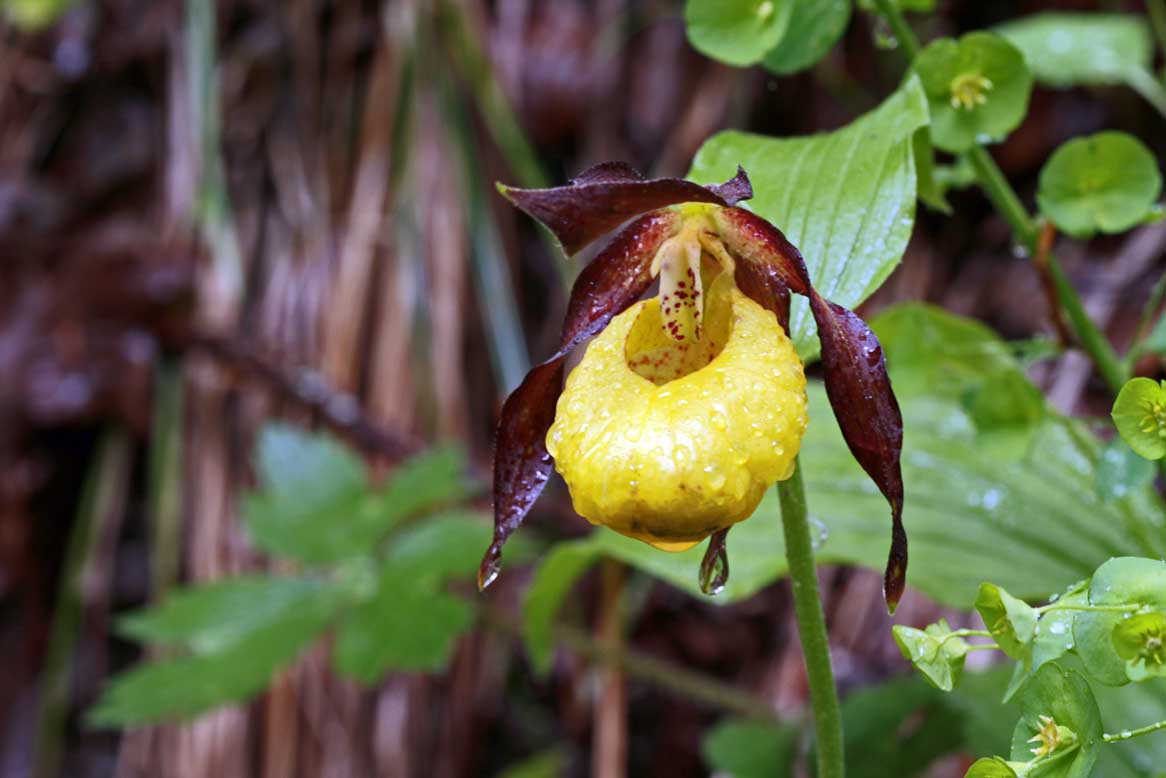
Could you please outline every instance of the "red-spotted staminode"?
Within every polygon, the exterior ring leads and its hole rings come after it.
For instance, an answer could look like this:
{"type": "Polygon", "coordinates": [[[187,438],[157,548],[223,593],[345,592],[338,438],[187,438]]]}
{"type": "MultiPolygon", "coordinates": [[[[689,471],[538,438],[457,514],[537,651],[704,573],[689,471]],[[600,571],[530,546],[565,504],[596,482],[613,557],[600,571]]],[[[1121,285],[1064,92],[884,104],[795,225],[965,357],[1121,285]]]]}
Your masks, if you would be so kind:
{"type": "Polygon", "coordinates": [[[717,591],[728,577],[726,538],[730,525],[751,515],[766,488],[792,474],[806,421],[803,367],[787,336],[791,292],[807,297],[818,328],[826,392],[851,452],[891,504],[892,542],[884,579],[884,597],[893,611],[905,585],[907,541],[901,520],[903,493],[900,465],[902,422],[877,338],[856,314],[821,297],[812,287],[803,257],[775,226],[736,204],[753,196],[744,170],[722,185],[704,186],[674,178],[645,180],[623,163],[605,163],[589,169],[565,186],[538,190],[498,187],[505,196],[552,231],[569,256],[632,219],[582,271],[573,288],[557,352],[532,369],[504,404],[498,428],[494,472],[494,537],[479,570],[479,587],[488,586],[500,572],[502,546],[520,525],[555,467],[564,475],[577,511],[591,521],[666,550],[681,550],[712,536],[700,573],[704,590],[717,591]],[[583,360],[563,385],[565,357],[577,346],[594,337],[583,360]],[[657,277],[658,297],[640,301],[657,277]]]}

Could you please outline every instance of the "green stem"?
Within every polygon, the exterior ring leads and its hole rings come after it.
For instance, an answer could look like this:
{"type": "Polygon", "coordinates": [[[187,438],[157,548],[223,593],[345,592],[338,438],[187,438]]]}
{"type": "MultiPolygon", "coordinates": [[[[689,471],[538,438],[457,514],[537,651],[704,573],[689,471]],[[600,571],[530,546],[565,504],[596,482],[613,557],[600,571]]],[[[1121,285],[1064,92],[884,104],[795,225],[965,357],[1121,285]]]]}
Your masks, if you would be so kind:
{"type": "Polygon", "coordinates": [[[908,60],[913,60],[920,50],[920,42],[908,24],[894,0],[875,0],[878,11],[887,22],[908,60]]]}
{"type": "Polygon", "coordinates": [[[1163,54],[1166,55],[1166,2],[1163,0],[1146,0],[1146,5],[1151,21],[1151,25],[1163,54]]]}
{"type": "Polygon", "coordinates": [[[1140,67],[1127,68],[1124,74],[1126,84],[1152,105],[1159,114],[1166,117],[1166,89],[1153,73],[1140,67]]]}
{"type": "Polygon", "coordinates": [[[1134,730],[1126,730],[1119,733],[1106,733],[1102,735],[1103,742],[1110,743],[1119,742],[1143,735],[1149,734],[1161,730],[1166,729],[1166,719],[1134,730]]]}
{"type": "Polygon", "coordinates": [[[1069,603],[1054,603],[1033,609],[1039,614],[1057,610],[1066,611],[1113,612],[1134,612],[1140,610],[1143,606],[1136,604],[1092,605],[1077,605],[1069,603]]]}
{"type": "Polygon", "coordinates": [[[809,524],[803,479],[798,463],[791,477],[777,486],[782,512],[782,521],[797,624],[808,678],[817,747],[818,778],[843,778],[845,771],[840,708],[832,670],[827,631],[813,553],[811,528],[809,524]]]}

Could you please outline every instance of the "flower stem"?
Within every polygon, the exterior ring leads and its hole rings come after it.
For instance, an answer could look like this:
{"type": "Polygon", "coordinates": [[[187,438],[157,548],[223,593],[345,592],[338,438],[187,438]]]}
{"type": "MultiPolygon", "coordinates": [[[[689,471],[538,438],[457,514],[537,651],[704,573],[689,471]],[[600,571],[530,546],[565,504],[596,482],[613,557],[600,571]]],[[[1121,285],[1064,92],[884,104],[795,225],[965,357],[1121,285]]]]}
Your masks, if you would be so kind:
{"type": "Polygon", "coordinates": [[[1079,605],[1067,603],[1063,604],[1059,603],[1054,603],[1044,606],[1038,607],[1034,609],[1039,615],[1051,611],[1064,610],[1098,612],[1134,612],[1140,610],[1143,606],[1135,604],[1093,605],[1079,605]]]}
{"type": "Polygon", "coordinates": [[[777,484],[782,513],[782,521],[797,624],[808,678],[817,747],[818,778],[844,778],[844,761],[840,708],[832,670],[826,626],[813,554],[811,529],[808,519],[803,478],[798,464],[790,478],[777,484]]]}
{"type": "Polygon", "coordinates": [[[1139,736],[1152,733],[1161,730],[1166,729],[1166,719],[1134,730],[1125,730],[1119,733],[1106,733],[1102,735],[1103,742],[1110,743],[1123,741],[1139,736]]]}

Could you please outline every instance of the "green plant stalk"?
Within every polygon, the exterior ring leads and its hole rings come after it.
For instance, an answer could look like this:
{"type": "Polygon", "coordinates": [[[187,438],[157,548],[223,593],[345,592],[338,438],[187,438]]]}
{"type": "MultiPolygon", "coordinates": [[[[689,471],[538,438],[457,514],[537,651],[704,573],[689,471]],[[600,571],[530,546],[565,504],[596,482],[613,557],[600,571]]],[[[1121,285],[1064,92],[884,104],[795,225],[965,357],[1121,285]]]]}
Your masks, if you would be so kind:
{"type": "Polygon", "coordinates": [[[182,481],[181,477],[183,410],[183,380],[181,370],[177,365],[166,363],[161,366],[155,377],[155,408],[149,449],[148,472],[148,490],[150,545],[151,595],[156,601],[178,582],[181,569],[181,523],[182,481]]]}
{"type": "Polygon", "coordinates": [[[841,713],[832,669],[827,632],[813,553],[811,528],[808,519],[805,491],[799,463],[795,463],[793,475],[776,486],[780,500],[783,530],[797,624],[807,674],[816,738],[817,778],[843,778],[845,773],[841,713]]]}
{"type": "Polygon", "coordinates": [[[1165,729],[1166,729],[1166,719],[1134,730],[1126,730],[1119,733],[1106,733],[1102,735],[1103,742],[1108,743],[1119,742],[1165,729]]]}
{"type": "MultiPolygon", "coordinates": [[[[1054,257],[1050,255],[1047,259],[1049,271],[1058,299],[1082,348],[1088,355],[1112,391],[1116,394],[1129,376],[1112,346],[1085,310],[1079,295],[1054,257]]],[[[1001,215],[1009,224],[1015,240],[1032,254],[1038,231],[1035,222],[993,159],[982,146],[975,146],[968,154],[980,186],[1001,215]]],[[[875,0],[879,12],[886,19],[908,60],[913,60],[920,50],[919,41],[892,0],[875,0]]]]}
{"type": "Polygon", "coordinates": [[[1152,28],[1158,41],[1159,47],[1164,55],[1166,55],[1166,0],[1146,0],[1147,11],[1150,17],[1152,28]]]}
{"type": "Polygon", "coordinates": [[[73,526],[68,540],[44,662],[33,752],[33,778],[54,778],[59,775],[65,729],[68,716],[73,673],[73,661],[80,635],[84,614],[83,581],[87,564],[95,551],[99,534],[97,529],[104,515],[114,509],[128,477],[131,451],[128,437],[122,432],[106,432],[100,441],[87,473],[73,526]]]}
{"type": "Polygon", "coordinates": [[[1124,76],[1125,83],[1149,103],[1160,114],[1166,118],[1166,89],[1151,71],[1138,67],[1126,69],[1124,76]]]}

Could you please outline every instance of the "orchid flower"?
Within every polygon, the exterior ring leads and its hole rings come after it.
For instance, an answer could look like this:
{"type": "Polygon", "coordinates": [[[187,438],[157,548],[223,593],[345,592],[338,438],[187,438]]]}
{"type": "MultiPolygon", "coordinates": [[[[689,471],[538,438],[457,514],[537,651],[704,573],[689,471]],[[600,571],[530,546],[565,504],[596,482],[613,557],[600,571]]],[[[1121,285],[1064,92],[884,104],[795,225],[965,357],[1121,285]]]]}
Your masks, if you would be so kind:
{"type": "Polygon", "coordinates": [[[555,468],[564,476],[576,511],[588,520],[664,550],[680,551],[713,537],[701,567],[701,589],[714,594],[728,579],[726,536],[731,525],[752,515],[767,488],[792,475],[807,420],[804,368],[788,335],[790,292],[807,297],[818,328],[826,392],[851,453],[890,502],[893,539],[884,576],[884,596],[892,612],[904,591],[908,543],[901,519],[903,492],[900,464],[902,421],[877,337],[856,314],[821,297],[812,286],[803,257],[775,226],[737,204],[753,195],[744,169],[723,185],[703,186],[676,178],[645,180],[623,163],[604,163],[588,170],[564,186],[545,189],[498,188],[506,198],[550,229],[570,256],[632,219],[581,272],[572,291],[557,352],[530,371],[503,405],[498,429],[494,470],[494,536],[479,568],[478,587],[486,588],[500,573],[502,546],[523,521],[555,468]],[[570,352],[590,339],[586,354],[564,383],[564,363],[570,352]],[[640,300],[658,278],[657,296],[640,300]]]}

